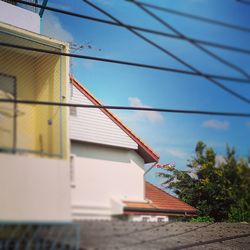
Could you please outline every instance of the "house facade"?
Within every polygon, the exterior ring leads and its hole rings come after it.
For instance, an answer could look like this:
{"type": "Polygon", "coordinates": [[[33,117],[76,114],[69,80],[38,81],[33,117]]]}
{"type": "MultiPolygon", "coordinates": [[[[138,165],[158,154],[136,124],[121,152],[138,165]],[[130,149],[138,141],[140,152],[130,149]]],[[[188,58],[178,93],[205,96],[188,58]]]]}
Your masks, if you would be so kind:
{"type": "Polygon", "coordinates": [[[49,104],[62,103],[84,104],[96,106],[102,105],[96,98],[73,77],[69,77],[69,61],[68,57],[24,49],[23,47],[66,53],[70,50],[68,44],[39,34],[40,28],[40,19],[38,14],[15,5],[16,1],[0,1],[0,99],[5,99],[0,104],[0,197],[1,201],[0,216],[0,222],[68,222],[72,220],[93,219],[110,219],[115,216],[127,216],[133,220],[144,220],[147,215],[156,218],[164,216],[167,221],[169,213],[174,214],[170,209],[157,204],[153,197],[148,197],[147,186],[144,182],[144,164],[158,162],[159,156],[115,116],[109,110],[101,108],[81,108],[72,106],[69,110],[64,107],[49,104]],[[9,44],[13,47],[4,46],[9,44]],[[22,103],[17,101],[27,101],[22,103]]]}
{"type": "MultiPolygon", "coordinates": [[[[69,62],[67,57],[8,47],[0,45],[0,98],[12,101],[31,101],[27,104],[12,102],[0,102],[0,197],[1,201],[0,216],[0,221],[71,221],[70,205],[69,164],[68,110],[59,106],[45,105],[36,104],[36,102],[68,102],[69,62]]],[[[9,44],[31,48],[55,51],[67,53],[69,49],[68,44],[39,34],[40,28],[40,20],[39,15],[33,12],[0,0],[0,39],[1,43],[9,44]]]]}
{"type": "MultiPolygon", "coordinates": [[[[75,220],[92,219],[109,219],[116,217],[134,221],[165,222],[177,217],[190,217],[196,215],[197,210],[184,202],[153,185],[144,181],[144,164],[158,162],[159,158],[157,154],[140,139],[130,130],[112,113],[106,109],[94,108],[72,107],[70,111],[71,166],[72,210],[72,215],[75,220]]],[[[73,104],[81,104],[97,106],[102,105],[85,87],[72,76],[70,77],[70,102],[73,104]]]]}
{"type": "MultiPolygon", "coordinates": [[[[132,201],[139,201],[143,202],[145,197],[144,188],[144,164],[158,161],[159,157],[143,142],[116,117],[112,113],[106,109],[72,108],[70,114],[71,163],[72,205],[72,214],[74,219],[110,219],[114,216],[123,214],[124,205],[123,200],[132,201]]],[[[101,105],[101,103],[86,89],[75,78],[71,77],[71,103],[94,105],[101,105]]]]}

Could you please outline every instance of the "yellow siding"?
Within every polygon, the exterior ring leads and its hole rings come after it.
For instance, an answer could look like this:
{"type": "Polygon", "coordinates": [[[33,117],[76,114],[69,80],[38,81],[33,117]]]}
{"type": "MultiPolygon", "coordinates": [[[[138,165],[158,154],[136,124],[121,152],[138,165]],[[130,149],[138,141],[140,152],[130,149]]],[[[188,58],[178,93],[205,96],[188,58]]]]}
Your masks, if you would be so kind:
{"type": "MultiPolygon", "coordinates": [[[[16,50],[4,49],[0,48],[0,73],[11,75],[16,77],[17,91],[17,99],[24,100],[46,101],[55,102],[60,102],[60,87],[61,67],[62,65],[62,95],[66,97],[66,85],[68,77],[67,66],[67,59],[52,55],[37,54],[21,53],[16,50]]],[[[57,106],[37,105],[33,105],[17,104],[18,111],[24,114],[17,117],[17,148],[28,152],[35,151],[36,155],[47,156],[51,156],[55,157],[63,154],[64,158],[68,157],[69,146],[67,118],[67,112],[66,108],[61,108],[57,106]],[[62,122],[62,139],[60,139],[61,134],[60,131],[61,127],[59,122],[62,122]],[[62,120],[60,120],[60,112],[62,112],[62,120]],[[62,143],[63,152],[61,152],[61,141],[62,143]]],[[[12,134],[9,135],[9,140],[2,136],[0,131],[0,147],[10,147],[12,139],[12,134]]]]}
{"type": "MultiPolygon", "coordinates": [[[[36,80],[35,97],[37,101],[60,102],[60,57],[51,55],[44,55],[38,58],[35,63],[36,71],[36,80]]],[[[56,106],[50,106],[36,105],[36,112],[38,116],[36,120],[36,127],[39,138],[37,142],[36,147],[41,150],[50,154],[59,155],[60,153],[60,107],[56,106]]]]}
{"type": "MultiPolygon", "coordinates": [[[[33,60],[30,56],[17,53],[8,49],[0,49],[0,73],[10,75],[16,77],[17,90],[17,94],[18,98],[23,99],[33,100],[35,91],[34,78],[34,71],[33,60]]],[[[36,139],[34,135],[35,135],[35,118],[34,105],[24,105],[18,104],[16,109],[24,114],[17,117],[17,128],[18,126],[17,135],[17,148],[29,149],[34,148],[34,144],[36,139]]],[[[1,145],[6,146],[4,141],[1,139],[1,145]]],[[[9,134],[9,138],[13,136],[12,134],[9,134]]],[[[9,105],[12,106],[12,104],[9,105]]]]}

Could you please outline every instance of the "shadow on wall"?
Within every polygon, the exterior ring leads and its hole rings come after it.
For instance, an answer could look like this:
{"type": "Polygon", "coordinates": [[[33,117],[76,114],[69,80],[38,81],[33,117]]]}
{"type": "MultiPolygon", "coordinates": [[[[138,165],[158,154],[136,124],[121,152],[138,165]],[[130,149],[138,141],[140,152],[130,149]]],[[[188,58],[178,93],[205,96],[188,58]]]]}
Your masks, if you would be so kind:
{"type": "Polygon", "coordinates": [[[95,159],[115,162],[130,163],[131,155],[128,153],[132,150],[127,149],[114,147],[110,146],[86,142],[79,142],[75,140],[71,141],[71,153],[79,157],[81,157],[95,159]]]}

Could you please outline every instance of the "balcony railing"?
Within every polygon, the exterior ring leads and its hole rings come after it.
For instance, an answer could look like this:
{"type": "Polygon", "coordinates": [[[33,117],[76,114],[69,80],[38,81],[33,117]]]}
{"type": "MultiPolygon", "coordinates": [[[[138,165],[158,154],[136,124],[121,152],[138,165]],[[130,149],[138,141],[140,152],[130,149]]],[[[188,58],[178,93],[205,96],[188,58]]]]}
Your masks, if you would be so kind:
{"type": "MultiPolygon", "coordinates": [[[[9,3],[13,5],[16,5],[21,7],[27,9],[36,13],[38,13],[39,9],[35,7],[26,5],[24,4],[18,3],[18,1],[16,0],[0,0],[1,1],[3,1],[9,3]]],[[[33,3],[38,3],[38,0],[25,0],[26,2],[33,3]]]]}

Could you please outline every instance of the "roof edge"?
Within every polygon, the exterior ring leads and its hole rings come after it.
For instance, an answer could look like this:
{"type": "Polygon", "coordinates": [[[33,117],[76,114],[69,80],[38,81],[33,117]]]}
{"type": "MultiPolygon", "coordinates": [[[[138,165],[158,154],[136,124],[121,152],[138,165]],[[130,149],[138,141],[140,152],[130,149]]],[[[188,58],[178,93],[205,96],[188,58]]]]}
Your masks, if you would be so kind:
{"type": "MultiPolygon", "coordinates": [[[[138,152],[140,148],[142,150],[148,155],[147,159],[145,158],[141,155],[146,163],[157,162],[159,161],[159,155],[158,155],[142,141],[126,126],[124,125],[122,121],[115,116],[112,112],[105,108],[101,109],[100,110],[106,115],[118,126],[133,140],[138,144],[138,152]],[[148,159],[149,157],[150,159],[149,161],[148,159]]],[[[79,81],[77,81],[73,75],[70,75],[70,82],[83,94],[95,105],[102,105],[102,103],[95,98],[86,88],[81,85],[79,81]]]]}
{"type": "Polygon", "coordinates": [[[165,213],[182,214],[191,214],[196,215],[198,211],[194,210],[180,210],[168,209],[152,208],[146,208],[130,207],[126,207],[125,206],[124,211],[137,212],[150,212],[161,213],[165,213]]]}
{"type": "MultiPolygon", "coordinates": [[[[177,200],[182,203],[191,207],[192,209],[193,207],[193,210],[198,212],[199,210],[195,208],[187,203],[183,201],[179,198],[176,197],[171,194],[170,194],[167,192],[163,190],[149,182],[145,181],[145,183],[150,185],[157,189],[165,194],[166,194],[172,197],[172,198],[177,200]]],[[[147,197],[146,197],[146,198],[150,199],[147,197]]]]}

